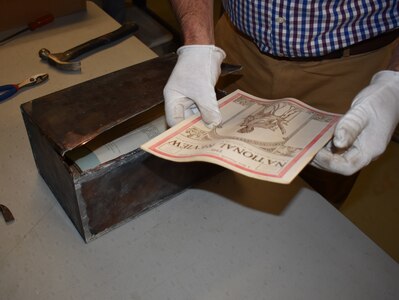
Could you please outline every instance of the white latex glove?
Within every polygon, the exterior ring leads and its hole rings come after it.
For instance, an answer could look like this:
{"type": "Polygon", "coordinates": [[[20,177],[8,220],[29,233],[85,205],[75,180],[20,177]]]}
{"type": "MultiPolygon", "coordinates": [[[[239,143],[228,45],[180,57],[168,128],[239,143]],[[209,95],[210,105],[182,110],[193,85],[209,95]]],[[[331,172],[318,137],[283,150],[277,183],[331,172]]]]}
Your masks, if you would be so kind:
{"type": "Polygon", "coordinates": [[[164,89],[165,106],[166,120],[169,126],[173,126],[199,110],[202,116],[203,121],[210,127],[219,125],[222,120],[216,97],[215,89],[214,88],[221,71],[221,64],[225,57],[225,52],[221,49],[212,45],[191,45],[182,47],[177,50],[178,60],[170,77],[164,89]]]}
{"type": "Polygon", "coordinates": [[[377,159],[385,150],[399,121],[399,72],[391,71],[381,71],[374,75],[369,85],[360,92],[355,98],[350,109],[341,119],[335,128],[333,141],[318,152],[311,164],[318,168],[344,175],[352,175],[367,165],[373,160],[377,159]],[[339,153],[334,153],[333,147],[340,149],[339,153]]]}

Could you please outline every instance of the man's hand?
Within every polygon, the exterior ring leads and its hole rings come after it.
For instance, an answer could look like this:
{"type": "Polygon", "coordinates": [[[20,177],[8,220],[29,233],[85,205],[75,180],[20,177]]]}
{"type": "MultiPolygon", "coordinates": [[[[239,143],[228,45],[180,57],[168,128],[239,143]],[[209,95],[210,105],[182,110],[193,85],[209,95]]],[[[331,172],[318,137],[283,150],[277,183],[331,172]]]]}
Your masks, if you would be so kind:
{"type": "Polygon", "coordinates": [[[212,45],[191,45],[179,48],[177,52],[178,56],[178,61],[164,89],[166,119],[169,126],[173,126],[199,110],[202,116],[203,121],[209,126],[216,126],[220,124],[222,120],[216,97],[214,88],[221,71],[221,64],[225,56],[224,50],[212,45]]]}
{"type": "Polygon", "coordinates": [[[399,121],[399,72],[391,71],[381,71],[372,78],[370,85],[361,91],[354,100],[350,109],[342,118],[338,123],[335,129],[333,140],[327,146],[320,150],[311,163],[315,167],[344,175],[350,175],[355,173],[380,156],[384,152],[399,121]]]}

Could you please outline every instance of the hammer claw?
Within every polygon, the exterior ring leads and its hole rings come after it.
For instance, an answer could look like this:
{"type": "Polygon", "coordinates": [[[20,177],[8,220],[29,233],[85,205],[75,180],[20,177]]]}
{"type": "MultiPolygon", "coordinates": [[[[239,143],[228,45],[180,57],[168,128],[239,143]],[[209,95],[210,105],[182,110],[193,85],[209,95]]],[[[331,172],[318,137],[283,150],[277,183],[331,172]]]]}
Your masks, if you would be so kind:
{"type": "Polygon", "coordinates": [[[59,62],[55,63],[55,62],[50,60],[49,63],[59,69],[67,71],[80,71],[81,69],[81,63],[80,61],[72,62],[59,62]]]}
{"type": "Polygon", "coordinates": [[[51,65],[57,68],[62,70],[73,71],[81,71],[81,65],[80,61],[72,61],[81,55],[105,45],[109,44],[117,40],[119,40],[137,31],[138,29],[138,25],[132,22],[127,22],[121,26],[116,30],[88,41],[84,43],[66,51],[62,53],[51,53],[47,48],[42,48],[39,52],[40,58],[46,61],[51,65]]]}
{"type": "Polygon", "coordinates": [[[58,53],[52,54],[48,49],[44,48],[42,48],[39,52],[39,56],[44,60],[46,61],[51,65],[59,69],[69,71],[80,71],[81,69],[81,65],[80,61],[70,61],[66,60],[63,54],[64,53],[58,53]]]}

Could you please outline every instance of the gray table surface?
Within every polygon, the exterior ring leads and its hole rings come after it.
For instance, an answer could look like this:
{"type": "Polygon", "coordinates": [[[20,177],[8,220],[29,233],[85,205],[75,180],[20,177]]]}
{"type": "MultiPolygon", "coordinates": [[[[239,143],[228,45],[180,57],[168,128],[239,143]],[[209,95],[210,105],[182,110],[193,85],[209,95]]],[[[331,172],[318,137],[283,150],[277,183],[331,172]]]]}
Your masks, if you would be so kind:
{"type": "Polygon", "coordinates": [[[86,80],[120,69],[155,56],[151,51],[134,37],[82,59],[83,72],[79,74],[65,74],[49,67],[38,59],[37,50],[44,46],[56,52],[61,52],[86,40],[115,29],[118,25],[95,5],[88,1],[88,11],[59,19],[48,27],[33,33],[27,34],[0,48],[1,65],[0,84],[15,83],[33,74],[47,72],[51,75],[48,83],[21,92],[16,96],[0,105],[0,203],[9,206],[17,221],[8,225],[0,218],[0,300],[39,299],[213,299],[399,299],[399,265],[386,254],[323,198],[309,188],[299,179],[288,186],[260,182],[226,171],[190,189],[89,244],[85,244],[44,182],[37,173],[19,109],[19,105],[27,101],[86,80]]]}

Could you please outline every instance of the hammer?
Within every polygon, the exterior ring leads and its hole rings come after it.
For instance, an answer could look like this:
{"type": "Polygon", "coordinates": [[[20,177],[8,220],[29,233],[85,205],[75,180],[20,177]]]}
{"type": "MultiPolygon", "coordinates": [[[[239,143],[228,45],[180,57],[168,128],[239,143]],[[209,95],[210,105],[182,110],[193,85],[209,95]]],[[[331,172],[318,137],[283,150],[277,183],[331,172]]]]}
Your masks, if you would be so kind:
{"type": "Polygon", "coordinates": [[[81,61],[71,61],[74,59],[92,50],[120,39],[124,37],[137,31],[138,29],[138,25],[132,22],[127,22],[116,30],[111,32],[88,41],[84,43],[66,51],[62,53],[51,53],[47,48],[42,48],[39,52],[40,58],[47,62],[51,65],[59,69],[69,71],[81,71],[81,61]]]}

